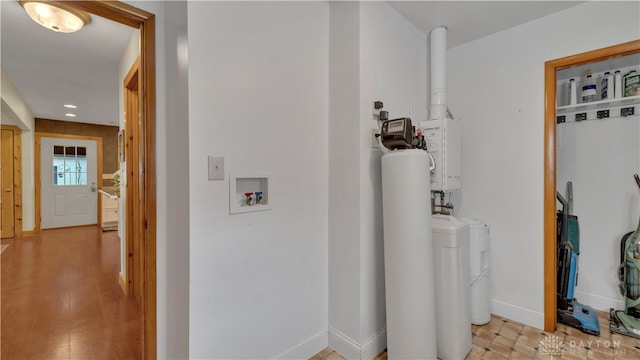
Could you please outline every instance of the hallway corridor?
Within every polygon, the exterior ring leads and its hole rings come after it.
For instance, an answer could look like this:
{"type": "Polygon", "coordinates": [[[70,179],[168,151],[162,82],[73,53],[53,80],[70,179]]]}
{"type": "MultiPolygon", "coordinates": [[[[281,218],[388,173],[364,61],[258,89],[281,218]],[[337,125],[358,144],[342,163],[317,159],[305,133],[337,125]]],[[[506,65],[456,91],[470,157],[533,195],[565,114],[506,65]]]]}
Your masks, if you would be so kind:
{"type": "Polygon", "coordinates": [[[1,255],[1,359],[141,359],[141,346],[140,305],[136,298],[126,298],[118,283],[120,248],[119,239],[115,231],[103,233],[98,226],[45,230],[39,236],[2,240],[2,244],[10,245],[1,255]]]}

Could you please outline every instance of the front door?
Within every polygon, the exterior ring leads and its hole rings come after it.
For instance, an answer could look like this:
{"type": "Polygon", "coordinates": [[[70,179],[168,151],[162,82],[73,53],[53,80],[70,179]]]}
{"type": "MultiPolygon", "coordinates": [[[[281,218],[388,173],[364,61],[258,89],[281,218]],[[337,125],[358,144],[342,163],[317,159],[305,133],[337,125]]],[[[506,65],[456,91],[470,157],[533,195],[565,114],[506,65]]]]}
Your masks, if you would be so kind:
{"type": "Polygon", "coordinates": [[[97,142],[93,140],[41,137],[41,173],[41,204],[42,214],[41,225],[42,229],[66,227],[84,225],[97,224],[97,142]]]}
{"type": "Polygon", "coordinates": [[[0,186],[1,202],[0,206],[1,210],[0,235],[1,238],[11,238],[15,236],[15,213],[14,184],[14,143],[13,145],[14,133],[12,130],[1,129],[1,147],[0,151],[1,155],[0,173],[1,172],[0,186]]]}

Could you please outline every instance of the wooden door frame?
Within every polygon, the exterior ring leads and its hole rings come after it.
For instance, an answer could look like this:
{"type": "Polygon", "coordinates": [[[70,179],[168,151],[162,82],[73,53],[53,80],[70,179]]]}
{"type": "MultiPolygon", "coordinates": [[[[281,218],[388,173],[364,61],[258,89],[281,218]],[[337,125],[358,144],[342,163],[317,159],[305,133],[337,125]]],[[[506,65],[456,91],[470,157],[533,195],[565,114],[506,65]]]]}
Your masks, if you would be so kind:
{"type": "Polygon", "coordinates": [[[548,332],[554,332],[557,320],[556,287],[556,235],[556,138],[556,89],[557,83],[556,72],[566,68],[596,61],[604,60],[616,56],[621,56],[640,52],[640,39],[629,42],[545,62],[545,102],[544,143],[544,270],[544,330],[548,332]]]}
{"type": "Polygon", "coordinates": [[[23,218],[22,195],[22,143],[21,139],[22,131],[18,126],[12,125],[0,125],[0,129],[13,131],[13,178],[14,184],[13,188],[14,198],[14,239],[23,235],[23,218]]]}
{"type": "MultiPolygon", "coordinates": [[[[124,142],[126,169],[126,209],[125,213],[127,219],[133,219],[133,223],[142,221],[140,210],[134,205],[139,197],[139,190],[136,184],[134,166],[130,166],[139,158],[140,151],[139,147],[134,146],[133,138],[138,138],[141,130],[140,121],[140,93],[139,89],[140,81],[140,57],[136,57],[123,81],[124,108],[125,114],[124,142]],[[134,102],[130,100],[134,91],[134,102]]],[[[125,276],[126,287],[124,292],[129,296],[139,296],[142,292],[142,283],[140,276],[145,272],[141,267],[144,262],[139,240],[144,235],[139,233],[141,229],[127,225],[124,233],[126,251],[125,276]]]]}
{"type": "Polygon", "coordinates": [[[155,359],[157,355],[156,252],[156,172],[155,159],[156,102],[155,15],[130,5],[117,1],[95,1],[66,1],[67,5],[116,22],[139,29],[140,35],[140,82],[139,86],[141,115],[141,130],[137,138],[133,138],[133,145],[140,150],[135,177],[135,184],[141,191],[142,200],[134,205],[140,210],[141,221],[131,224],[141,230],[137,233],[144,234],[143,243],[144,262],[143,266],[142,323],[142,345],[143,359],[155,359]]]}
{"type": "MultiPolygon", "coordinates": [[[[103,157],[103,139],[100,137],[51,133],[39,132],[35,132],[34,141],[34,176],[35,182],[34,186],[35,190],[34,194],[35,208],[35,219],[34,232],[37,234],[41,232],[41,147],[41,137],[68,139],[73,140],[83,140],[96,141],[97,145],[97,172],[96,176],[98,189],[102,187],[103,157]]],[[[97,213],[96,224],[99,224],[101,217],[101,196],[97,196],[97,213]]]]}

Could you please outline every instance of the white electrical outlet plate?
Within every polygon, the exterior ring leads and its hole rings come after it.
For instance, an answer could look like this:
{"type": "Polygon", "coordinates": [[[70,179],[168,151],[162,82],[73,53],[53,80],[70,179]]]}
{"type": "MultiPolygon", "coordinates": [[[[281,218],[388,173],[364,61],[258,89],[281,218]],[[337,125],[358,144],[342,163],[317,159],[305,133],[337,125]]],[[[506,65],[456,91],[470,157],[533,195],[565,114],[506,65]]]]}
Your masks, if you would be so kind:
{"type": "Polygon", "coordinates": [[[375,128],[372,128],[371,131],[371,147],[374,148],[378,148],[378,141],[375,135],[380,133],[380,130],[375,128]]]}
{"type": "Polygon", "coordinates": [[[224,180],[224,157],[220,157],[208,156],[208,180],[224,180]]]}

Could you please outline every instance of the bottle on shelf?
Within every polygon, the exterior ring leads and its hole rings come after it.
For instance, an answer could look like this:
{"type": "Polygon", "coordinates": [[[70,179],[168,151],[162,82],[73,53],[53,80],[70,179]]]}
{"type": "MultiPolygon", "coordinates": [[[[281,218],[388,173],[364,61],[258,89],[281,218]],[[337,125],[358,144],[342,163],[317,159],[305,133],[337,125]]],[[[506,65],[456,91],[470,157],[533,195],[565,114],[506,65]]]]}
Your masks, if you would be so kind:
{"type": "Polygon", "coordinates": [[[620,70],[616,70],[615,73],[615,84],[614,88],[615,98],[622,98],[623,96],[622,82],[622,78],[620,70]]]}
{"type": "Polygon", "coordinates": [[[607,99],[614,99],[615,97],[615,87],[614,83],[615,83],[613,74],[609,73],[607,77],[608,90],[607,99]]]}
{"type": "Polygon", "coordinates": [[[570,80],[570,87],[569,85],[570,91],[570,105],[576,105],[577,103],[577,89],[576,85],[575,80],[576,79],[572,78],[570,80]]]}
{"type": "Polygon", "coordinates": [[[596,93],[597,93],[595,81],[593,80],[591,71],[589,69],[586,74],[586,78],[584,84],[582,88],[582,102],[584,103],[588,102],[592,102],[596,100],[596,93]]]}
{"type": "Polygon", "coordinates": [[[612,99],[614,90],[613,87],[613,81],[609,82],[609,78],[612,77],[609,71],[606,71],[603,76],[601,83],[601,100],[603,100],[612,99]],[[611,86],[608,85],[611,84],[611,86]]]}
{"type": "Polygon", "coordinates": [[[640,94],[640,74],[637,73],[636,70],[631,70],[624,78],[624,97],[631,96],[635,96],[640,94]]]}

